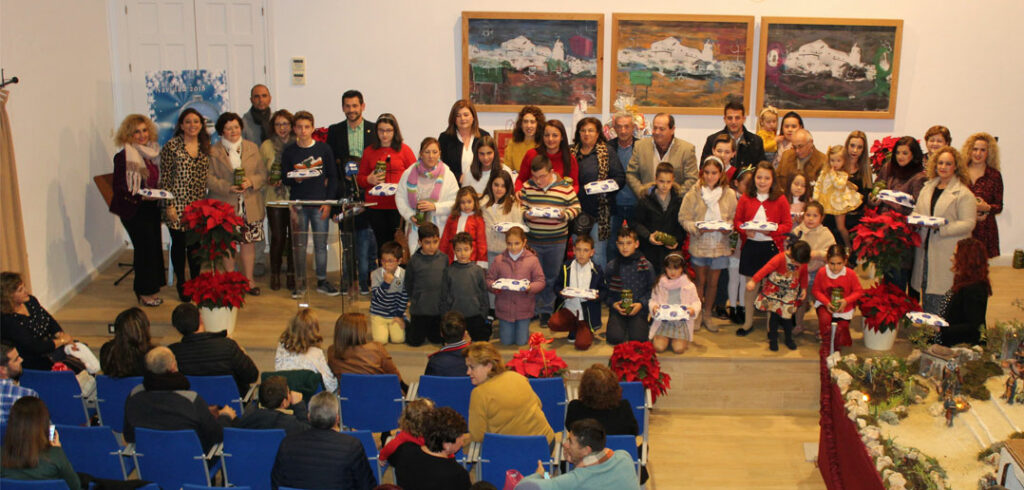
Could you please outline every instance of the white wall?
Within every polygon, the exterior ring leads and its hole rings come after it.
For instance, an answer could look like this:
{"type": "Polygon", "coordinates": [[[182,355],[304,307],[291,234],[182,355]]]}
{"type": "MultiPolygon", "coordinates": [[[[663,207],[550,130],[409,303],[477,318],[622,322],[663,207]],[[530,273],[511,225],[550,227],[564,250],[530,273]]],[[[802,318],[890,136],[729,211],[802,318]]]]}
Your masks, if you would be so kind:
{"type": "MultiPolygon", "coordinates": [[[[1024,182],[1024,172],[1013,158],[1024,150],[1017,124],[1020,110],[1024,107],[1024,64],[1013,54],[1024,40],[1020,23],[1024,3],[1010,0],[992,0],[973,7],[927,0],[836,2],[721,0],[714,2],[680,2],[672,0],[649,0],[623,3],[605,0],[519,1],[476,0],[363,2],[305,1],[300,16],[291,1],[268,0],[273,74],[271,81],[275,107],[312,110],[320,127],[342,120],[339,96],[346,88],[358,88],[365,94],[369,118],[383,112],[396,113],[408,144],[415,149],[422,138],[444,130],[450,105],[461,96],[461,10],[605,13],[605,99],[609,99],[611,12],[621,12],[865,18],[904,18],[902,57],[895,120],[809,119],[805,121],[819,148],[842,143],[850,130],[863,129],[871,140],[888,135],[913,135],[920,138],[933,123],[949,126],[957,146],[972,132],[988,131],[1000,136],[1004,180],[1009,190],[1017,182],[1024,182]],[[307,86],[290,86],[288,58],[305,55],[307,64],[307,86]]],[[[1008,192],[999,222],[1003,255],[1024,244],[1024,195],[1008,192]]],[[[677,135],[700,146],[708,134],[724,126],[719,116],[677,116],[677,135]]],[[[481,126],[490,130],[510,127],[516,115],[507,113],[481,114],[481,126]]],[[[756,94],[756,71],[751,88],[751,98],[756,94]]],[[[758,18],[754,49],[761,32],[758,18]]],[[[571,123],[570,114],[557,117],[571,123]]],[[[611,110],[605,105],[605,119],[611,110]]]]}
{"type": "Polygon", "coordinates": [[[0,61],[8,77],[16,74],[22,81],[13,87],[7,108],[11,121],[34,294],[47,306],[55,305],[116,252],[122,243],[120,225],[108,211],[92,180],[93,176],[110,171],[113,148],[110,138],[114,121],[106,5],[98,1],[85,2],[0,0],[0,61]]]}

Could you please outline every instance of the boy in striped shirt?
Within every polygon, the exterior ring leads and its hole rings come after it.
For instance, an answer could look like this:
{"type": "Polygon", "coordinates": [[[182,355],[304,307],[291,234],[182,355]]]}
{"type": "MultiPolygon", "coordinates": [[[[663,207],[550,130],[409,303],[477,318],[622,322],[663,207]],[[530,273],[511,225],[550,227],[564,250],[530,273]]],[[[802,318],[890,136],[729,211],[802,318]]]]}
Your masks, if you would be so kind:
{"type": "Polygon", "coordinates": [[[555,279],[563,262],[568,236],[568,225],[581,212],[580,204],[571,184],[565,181],[552,170],[551,162],[545,154],[539,154],[531,161],[531,179],[524,184],[520,192],[520,196],[525,212],[524,222],[529,227],[528,243],[538,257],[545,277],[552,279],[545,282],[546,286],[537,296],[535,312],[539,315],[541,325],[545,326],[553,311],[555,279]],[[531,215],[531,208],[553,208],[559,212],[556,217],[536,217],[531,215]]]}
{"type": "Polygon", "coordinates": [[[370,322],[371,332],[373,340],[382,344],[388,343],[389,339],[393,343],[405,343],[405,322],[404,318],[408,297],[405,287],[405,270],[398,265],[402,254],[401,245],[396,242],[392,241],[384,244],[381,248],[380,259],[382,266],[372,272],[371,277],[370,322]]]}

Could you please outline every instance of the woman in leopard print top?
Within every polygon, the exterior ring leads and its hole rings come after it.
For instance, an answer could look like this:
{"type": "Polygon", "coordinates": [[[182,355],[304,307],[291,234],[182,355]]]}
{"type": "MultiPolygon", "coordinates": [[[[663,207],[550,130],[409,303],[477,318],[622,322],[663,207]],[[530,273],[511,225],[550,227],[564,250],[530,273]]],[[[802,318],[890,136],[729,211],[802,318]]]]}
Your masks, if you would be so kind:
{"type": "Polygon", "coordinates": [[[180,300],[188,301],[183,292],[186,263],[190,272],[190,277],[198,276],[200,269],[200,261],[193,254],[194,247],[186,247],[186,234],[179,216],[189,204],[206,197],[210,147],[210,138],[205,128],[205,119],[196,109],[187,109],[179,116],[174,135],[163,147],[160,154],[160,187],[171,192],[175,198],[165,201],[164,220],[168,227],[171,238],[171,248],[170,257],[176,278],[176,285],[180,300]]]}

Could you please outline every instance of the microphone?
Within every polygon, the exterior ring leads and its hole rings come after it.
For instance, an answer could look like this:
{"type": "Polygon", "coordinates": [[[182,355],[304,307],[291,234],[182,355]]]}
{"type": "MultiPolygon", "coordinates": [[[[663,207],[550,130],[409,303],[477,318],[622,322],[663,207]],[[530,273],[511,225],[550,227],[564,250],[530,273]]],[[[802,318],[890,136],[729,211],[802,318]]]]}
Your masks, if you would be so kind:
{"type": "Polygon", "coordinates": [[[18,82],[20,81],[18,77],[12,77],[12,78],[0,81],[0,88],[2,88],[8,85],[20,83],[18,82]]]}

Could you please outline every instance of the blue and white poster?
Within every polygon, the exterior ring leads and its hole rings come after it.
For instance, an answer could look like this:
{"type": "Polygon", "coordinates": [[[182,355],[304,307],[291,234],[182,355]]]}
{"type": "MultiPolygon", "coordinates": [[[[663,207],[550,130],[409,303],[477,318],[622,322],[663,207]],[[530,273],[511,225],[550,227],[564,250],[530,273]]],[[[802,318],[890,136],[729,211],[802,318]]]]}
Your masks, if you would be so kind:
{"type": "Polygon", "coordinates": [[[206,120],[206,127],[213,140],[217,140],[214,127],[217,117],[228,108],[228,90],[225,71],[195,70],[165,70],[149,72],[146,76],[147,98],[150,117],[158,127],[160,145],[165,144],[173,135],[178,118],[181,112],[188,108],[195,108],[206,120]]]}

